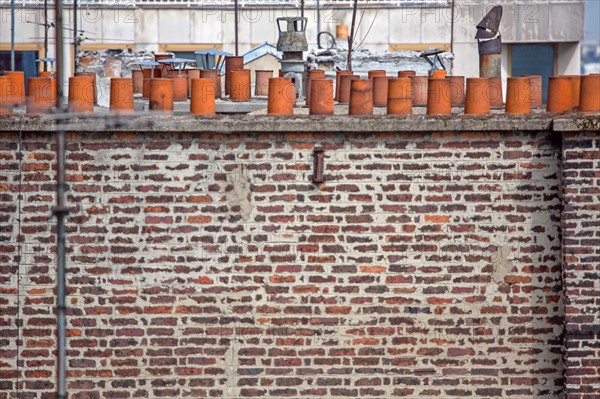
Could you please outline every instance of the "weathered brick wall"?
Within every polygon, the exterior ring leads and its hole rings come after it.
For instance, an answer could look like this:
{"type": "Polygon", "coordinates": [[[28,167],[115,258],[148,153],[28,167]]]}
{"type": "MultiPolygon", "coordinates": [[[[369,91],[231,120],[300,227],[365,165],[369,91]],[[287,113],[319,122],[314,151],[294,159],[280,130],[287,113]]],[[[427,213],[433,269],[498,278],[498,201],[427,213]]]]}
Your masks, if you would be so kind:
{"type": "Polygon", "coordinates": [[[565,288],[565,366],[566,390],[568,399],[583,398],[600,398],[600,133],[565,133],[563,148],[563,198],[564,203],[563,220],[563,241],[565,288]]]}
{"type": "MultiPolygon", "coordinates": [[[[563,327],[560,136],[550,132],[510,133],[269,134],[107,133],[69,135],[68,154],[69,205],[74,209],[68,219],[68,383],[70,398],[291,397],[513,397],[557,398],[563,394],[563,327]],[[313,146],[326,148],[326,183],[311,184],[313,146]]],[[[49,215],[54,202],[55,157],[52,137],[47,134],[0,134],[0,293],[0,398],[51,398],[54,387],[54,222],[49,215]]],[[[587,300],[598,294],[577,286],[578,299],[587,300]]],[[[590,325],[586,320],[572,318],[573,325],[590,325]]],[[[590,353],[585,366],[598,368],[590,353]]],[[[575,266],[567,273],[587,273],[575,266]]]]}

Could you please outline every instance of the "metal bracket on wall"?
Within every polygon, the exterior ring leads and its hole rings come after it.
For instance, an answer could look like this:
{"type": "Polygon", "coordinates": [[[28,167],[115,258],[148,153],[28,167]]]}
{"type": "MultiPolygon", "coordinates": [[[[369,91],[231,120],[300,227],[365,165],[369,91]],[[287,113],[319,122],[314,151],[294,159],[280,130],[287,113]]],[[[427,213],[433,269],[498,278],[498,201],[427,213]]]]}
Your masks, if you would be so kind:
{"type": "Polygon", "coordinates": [[[324,182],[324,162],[325,156],[324,149],[317,147],[313,151],[313,172],[312,181],[315,183],[320,183],[324,182]]]}

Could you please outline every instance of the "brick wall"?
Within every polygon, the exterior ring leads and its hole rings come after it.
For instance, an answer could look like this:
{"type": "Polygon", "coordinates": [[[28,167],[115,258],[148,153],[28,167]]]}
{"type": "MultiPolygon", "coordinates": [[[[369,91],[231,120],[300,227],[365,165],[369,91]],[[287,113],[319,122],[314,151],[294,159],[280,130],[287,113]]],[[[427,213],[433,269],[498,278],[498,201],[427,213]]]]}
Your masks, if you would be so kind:
{"type": "MultiPolygon", "coordinates": [[[[588,286],[584,273],[599,273],[594,254],[574,249],[597,244],[598,236],[584,233],[593,219],[585,216],[573,226],[561,214],[561,136],[551,132],[449,133],[309,134],[98,133],[69,135],[68,154],[69,206],[73,208],[68,220],[68,385],[70,398],[291,397],[482,397],[557,398],[563,394],[563,323],[561,224],[566,226],[565,276],[578,280],[569,286],[567,336],[578,352],[568,352],[567,362],[588,371],[566,375],[577,386],[598,375],[598,350],[595,323],[579,307],[598,305],[598,286],[588,286]],[[326,149],[326,182],[318,186],[310,182],[314,145],[326,149]]],[[[50,398],[55,387],[54,290],[55,258],[51,208],[54,204],[54,147],[50,134],[8,133],[0,135],[0,325],[0,398],[50,398]]],[[[571,138],[563,190],[571,203],[597,218],[598,203],[584,179],[592,179],[592,159],[579,159],[595,152],[578,150],[592,140],[571,138]]]]}
{"type": "Polygon", "coordinates": [[[563,223],[563,244],[565,292],[566,301],[565,308],[565,366],[566,390],[568,398],[600,398],[600,133],[565,133],[563,149],[563,192],[564,200],[563,223]]]}

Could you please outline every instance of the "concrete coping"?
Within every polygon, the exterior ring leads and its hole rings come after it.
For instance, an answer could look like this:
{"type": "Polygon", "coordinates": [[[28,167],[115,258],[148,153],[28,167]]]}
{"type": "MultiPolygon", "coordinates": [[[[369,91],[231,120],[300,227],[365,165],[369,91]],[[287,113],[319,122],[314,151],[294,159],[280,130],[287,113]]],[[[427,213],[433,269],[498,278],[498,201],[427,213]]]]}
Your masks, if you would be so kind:
{"type": "Polygon", "coordinates": [[[456,115],[445,117],[427,117],[423,115],[414,115],[406,117],[382,116],[310,116],[306,115],[284,116],[252,115],[237,115],[206,117],[196,117],[189,114],[182,115],[172,114],[147,114],[139,115],[119,116],[108,114],[94,114],[89,116],[72,114],[38,116],[34,117],[15,115],[0,117],[0,133],[17,132],[52,132],[61,128],[68,132],[182,132],[237,133],[294,132],[301,133],[324,132],[350,132],[371,133],[394,132],[487,132],[533,131],[577,132],[590,131],[600,131],[600,114],[587,115],[581,114],[532,114],[524,116],[515,116],[495,114],[479,117],[464,115],[456,115]]]}

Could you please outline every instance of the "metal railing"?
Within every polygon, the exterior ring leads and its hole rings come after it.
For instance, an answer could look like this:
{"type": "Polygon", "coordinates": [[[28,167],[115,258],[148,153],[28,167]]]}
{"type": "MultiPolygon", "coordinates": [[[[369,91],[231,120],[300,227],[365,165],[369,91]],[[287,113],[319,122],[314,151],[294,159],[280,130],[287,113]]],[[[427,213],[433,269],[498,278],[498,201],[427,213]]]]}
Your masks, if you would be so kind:
{"type": "MultiPolygon", "coordinates": [[[[84,6],[109,7],[142,7],[146,6],[181,7],[232,7],[235,0],[78,0],[78,4],[84,6]]],[[[450,0],[359,0],[359,6],[382,7],[434,6],[447,6],[450,0]]],[[[238,4],[242,7],[278,6],[300,8],[301,4],[301,0],[239,0],[238,4]]],[[[352,0],[320,0],[320,6],[324,8],[338,7],[346,7],[352,5],[352,0]]],[[[45,0],[15,0],[16,6],[43,6],[45,0]]],[[[314,8],[317,4],[317,0],[304,0],[305,7],[314,8]]],[[[0,0],[0,6],[10,6],[11,0],[0,0]]],[[[70,7],[73,3],[73,0],[64,0],[63,4],[70,7]]],[[[55,4],[53,0],[48,0],[49,5],[55,4]]]]}

